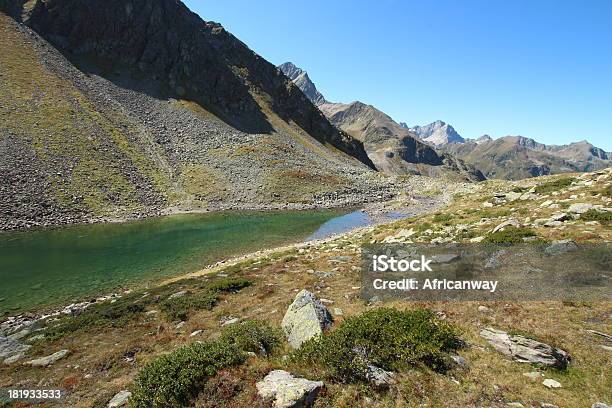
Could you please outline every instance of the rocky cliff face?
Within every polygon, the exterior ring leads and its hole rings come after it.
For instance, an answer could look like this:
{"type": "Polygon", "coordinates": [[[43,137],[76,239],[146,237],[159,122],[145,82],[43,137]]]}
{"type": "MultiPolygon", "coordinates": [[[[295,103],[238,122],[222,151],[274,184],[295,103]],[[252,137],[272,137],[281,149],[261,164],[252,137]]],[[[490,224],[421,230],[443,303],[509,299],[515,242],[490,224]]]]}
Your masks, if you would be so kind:
{"type": "Polygon", "coordinates": [[[428,143],[438,147],[453,143],[462,143],[465,141],[455,130],[452,126],[442,121],[439,120],[424,126],[416,126],[410,129],[412,132],[416,134],[419,138],[428,143]]]}
{"type": "Polygon", "coordinates": [[[292,81],[297,85],[308,98],[312,102],[316,105],[327,103],[323,95],[319,92],[314,84],[310,79],[307,73],[290,62],[287,62],[279,66],[279,69],[292,81]]]}
{"type": "Polygon", "coordinates": [[[276,208],[329,203],[323,196],[344,202],[385,186],[370,184],[372,164],[360,142],[335,128],[289,79],[216,23],[204,22],[177,0],[70,0],[26,1],[0,0],[0,174],[0,229],[144,216],[177,209],[276,208]]]}
{"type": "MultiPolygon", "coordinates": [[[[450,155],[440,153],[430,146],[418,140],[416,136],[406,125],[399,124],[383,112],[370,105],[357,101],[348,104],[327,102],[323,97],[323,102],[318,102],[318,107],[333,124],[356,139],[363,142],[368,156],[372,161],[378,170],[391,174],[420,174],[435,177],[447,177],[471,180],[480,180],[484,179],[483,175],[472,166],[454,158],[450,155]]],[[[308,78],[304,71],[296,67],[291,63],[286,63],[278,67],[291,78],[298,78],[297,85],[307,94],[313,95],[312,82],[305,83],[300,78],[308,78]]]]}

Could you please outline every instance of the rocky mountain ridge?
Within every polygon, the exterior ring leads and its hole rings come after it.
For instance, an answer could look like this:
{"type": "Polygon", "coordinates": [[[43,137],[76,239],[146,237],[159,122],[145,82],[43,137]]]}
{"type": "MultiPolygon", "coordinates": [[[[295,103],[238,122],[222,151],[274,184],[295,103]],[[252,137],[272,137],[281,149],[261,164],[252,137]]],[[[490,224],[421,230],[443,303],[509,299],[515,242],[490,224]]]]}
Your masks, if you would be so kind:
{"type": "MultiPolygon", "coordinates": [[[[448,177],[459,179],[476,181],[484,179],[483,175],[472,166],[457,159],[451,155],[439,152],[427,144],[420,141],[411,130],[397,123],[388,115],[372,106],[359,101],[355,101],[347,104],[324,101],[315,98],[319,91],[313,92],[316,88],[310,79],[308,83],[301,81],[296,83],[313,102],[317,101],[317,106],[334,125],[358,140],[362,141],[368,155],[378,170],[391,174],[399,175],[406,174],[419,174],[434,177],[448,177]]],[[[284,72],[289,78],[303,78],[305,72],[289,62],[279,66],[280,70],[284,72]]]]}
{"type": "Polygon", "coordinates": [[[307,72],[299,68],[289,61],[279,66],[280,70],[300,88],[305,95],[316,105],[327,103],[323,95],[319,92],[314,84],[310,79],[307,72]]]}
{"type": "Polygon", "coordinates": [[[484,136],[475,140],[468,139],[463,143],[446,144],[442,149],[475,165],[489,178],[517,179],[545,175],[572,172],[584,172],[600,170],[612,166],[612,155],[594,146],[586,141],[575,142],[568,145],[546,145],[522,136],[507,136],[495,139],[484,136]]]}

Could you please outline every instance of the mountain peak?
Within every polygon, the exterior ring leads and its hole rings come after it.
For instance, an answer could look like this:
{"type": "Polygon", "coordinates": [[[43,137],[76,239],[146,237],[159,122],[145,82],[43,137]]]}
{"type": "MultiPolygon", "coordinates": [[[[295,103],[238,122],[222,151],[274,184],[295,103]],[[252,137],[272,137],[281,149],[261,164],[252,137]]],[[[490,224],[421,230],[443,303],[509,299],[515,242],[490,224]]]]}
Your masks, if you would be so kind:
{"type": "Polygon", "coordinates": [[[452,126],[441,120],[437,120],[425,126],[416,126],[410,129],[413,132],[421,139],[436,146],[442,146],[453,143],[464,143],[465,141],[455,130],[452,126]]]}
{"type": "Polygon", "coordinates": [[[309,77],[307,72],[291,62],[286,62],[278,66],[278,67],[289,79],[295,83],[308,99],[316,105],[319,105],[327,102],[323,95],[319,92],[314,84],[309,77]]]}

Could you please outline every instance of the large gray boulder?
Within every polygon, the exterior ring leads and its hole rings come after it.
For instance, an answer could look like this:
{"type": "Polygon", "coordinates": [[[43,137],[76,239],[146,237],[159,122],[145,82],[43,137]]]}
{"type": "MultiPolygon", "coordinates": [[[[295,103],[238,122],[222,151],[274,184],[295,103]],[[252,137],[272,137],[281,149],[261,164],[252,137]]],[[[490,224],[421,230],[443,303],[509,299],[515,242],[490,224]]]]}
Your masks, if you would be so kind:
{"type": "Polygon", "coordinates": [[[273,407],[278,408],[297,408],[308,407],[312,405],[323,385],[322,381],[313,381],[302,378],[293,377],[290,373],[283,370],[273,370],[261,381],[256,384],[259,395],[266,400],[273,399],[273,407]]]}
{"type": "Polygon", "coordinates": [[[329,311],[317,297],[312,293],[306,290],[302,290],[298,294],[293,302],[289,307],[282,321],[282,327],[287,337],[288,341],[293,348],[298,348],[306,341],[314,337],[322,334],[322,332],[332,324],[333,320],[332,316],[329,311]]]}
{"type": "Polygon", "coordinates": [[[518,335],[510,335],[503,331],[490,328],[481,329],[480,335],[484,338],[498,351],[513,358],[518,362],[531,363],[535,363],[565,369],[571,360],[570,355],[566,351],[556,348],[544,343],[518,335]]]}

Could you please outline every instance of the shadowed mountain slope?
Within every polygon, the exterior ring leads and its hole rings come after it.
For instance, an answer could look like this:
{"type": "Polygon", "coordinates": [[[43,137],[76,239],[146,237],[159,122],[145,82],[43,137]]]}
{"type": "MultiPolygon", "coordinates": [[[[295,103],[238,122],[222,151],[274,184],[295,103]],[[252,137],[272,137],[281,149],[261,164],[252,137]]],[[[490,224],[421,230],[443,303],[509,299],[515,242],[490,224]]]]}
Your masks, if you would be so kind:
{"type": "Polygon", "coordinates": [[[0,0],[0,173],[0,229],[144,216],[181,209],[268,208],[308,205],[321,201],[320,197],[333,193],[339,203],[363,200],[366,193],[385,186],[371,183],[373,166],[360,142],[335,128],[289,79],[216,23],[205,22],[176,0],[82,0],[16,1],[0,0]]]}

